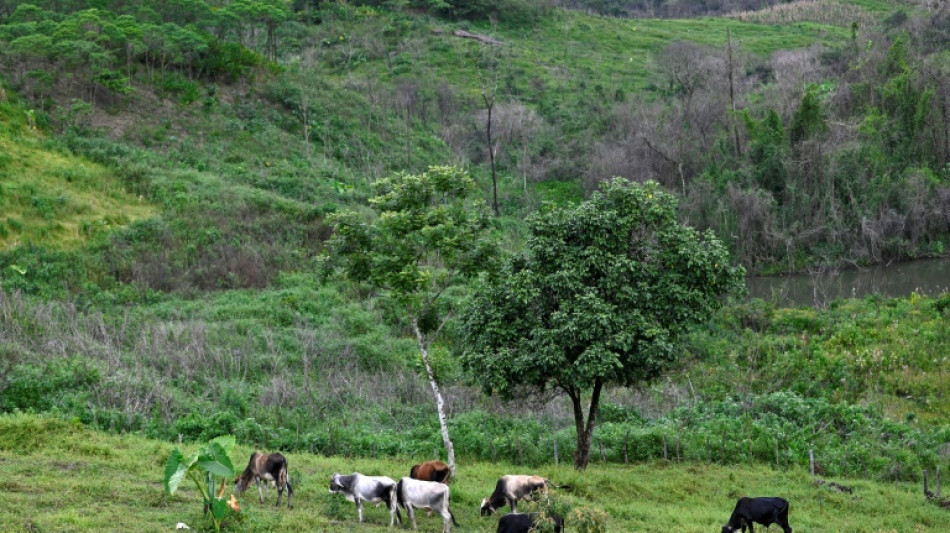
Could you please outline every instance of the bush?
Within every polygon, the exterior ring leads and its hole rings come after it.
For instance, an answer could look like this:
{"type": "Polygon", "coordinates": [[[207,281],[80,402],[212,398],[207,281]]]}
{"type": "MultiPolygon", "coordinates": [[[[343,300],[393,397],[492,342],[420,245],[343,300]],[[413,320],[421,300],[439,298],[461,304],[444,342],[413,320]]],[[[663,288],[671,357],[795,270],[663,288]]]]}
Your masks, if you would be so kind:
{"type": "Polygon", "coordinates": [[[16,366],[0,381],[0,412],[8,412],[14,409],[35,412],[48,411],[62,403],[67,396],[86,393],[100,381],[100,371],[89,361],[78,356],[69,359],[48,361],[43,364],[31,364],[23,363],[16,366]]]}

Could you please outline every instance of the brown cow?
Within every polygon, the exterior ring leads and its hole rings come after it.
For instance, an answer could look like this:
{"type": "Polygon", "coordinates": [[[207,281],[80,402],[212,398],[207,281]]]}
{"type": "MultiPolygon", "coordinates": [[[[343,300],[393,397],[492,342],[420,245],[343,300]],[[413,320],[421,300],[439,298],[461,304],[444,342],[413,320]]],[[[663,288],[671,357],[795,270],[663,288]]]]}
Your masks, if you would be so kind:
{"type": "Polygon", "coordinates": [[[244,492],[252,480],[256,481],[259,492],[260,503],[264,503],[261,485],[261,480],[269,481],[278,491],[277,506],[279,507],[282,494],[286,487],[287,493],[287,500],[288,508],[292,508],[292,500],[293,490],[288,475],[288,463],[285,457],[279,453],[265,454],[254,452],[245,471],[236,479],[235,490],[239,495],[244,492]]]}
{"type": "Polygon", "coordinates": [[[432,481],[442,483],[447,485],[450,481],[451,471],[448,465],[442,461],[434,460],[418,464],[412,467],[409,476],[411,478],[426,481],[432,481]]]}

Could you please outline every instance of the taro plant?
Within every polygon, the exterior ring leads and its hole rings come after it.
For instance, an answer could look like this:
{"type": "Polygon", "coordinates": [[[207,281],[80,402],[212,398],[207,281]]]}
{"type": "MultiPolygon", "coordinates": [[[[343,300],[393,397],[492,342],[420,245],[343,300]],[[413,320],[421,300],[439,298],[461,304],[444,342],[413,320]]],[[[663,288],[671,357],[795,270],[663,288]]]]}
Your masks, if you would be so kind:
{"type": "Polygon", "coordinates": [[[235,445],[235,437],[229,435],[215,438],[186,458],[178,448],[174,449],[166,463],[164,475],[164,489],[169,495],[173,494],[186,477],[193,481],[202,497],[205,513],[210,515],[215,531],[220,531],[221,522],[227,515],[230,509],[236,513],[240,511],[232,495],[232,501],[224,500],[223,495],[226,479],[235,475],[233,464],[229,456],[235,445]],[[213,488],[220,477],[220,489],[216,496],[213,488]]]}

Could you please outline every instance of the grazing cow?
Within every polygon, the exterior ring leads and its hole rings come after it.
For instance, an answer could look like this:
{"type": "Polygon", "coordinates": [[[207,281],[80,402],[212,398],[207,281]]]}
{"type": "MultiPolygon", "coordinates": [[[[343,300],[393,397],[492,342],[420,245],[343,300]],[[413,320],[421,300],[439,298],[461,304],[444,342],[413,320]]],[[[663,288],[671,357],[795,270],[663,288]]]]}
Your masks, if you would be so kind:
{"type": "Polygon", "coordinates": [[[247,489],[252,479],[256,481],[259,492],[260,503],[264,503],[261,483],[262,479],[269,482],[277,488],[278,494],[276,505],[279,507],[282,494],[285,488],[287,492],[287,502],[288,508],[292,509],[292,501],[293,489],[288,476],[288,463],[285,457],[279,453],[265,454],[254,452],[251,457],[248,466],[237,479],[235,485],[235,492],[241,494],[247,489]]]}
{"type": "Polygon", "coordinates": [[[449,484],[450,480],[451,471],[448,465],[442,461],[434,460],[418,464],[412,467],[410,472],[409,477],[419,480],[439,482],[445,484],[449,484]]]}
{"type": "Polygon", "coordinates": [[[506,504],[510,505],[511,512],[517,513],[517,501],[526,498],[536,491],[546,491],[548,486],[553,486],[559,488],[570,488],[570,485],[559,486],[540,476],[528,475],[503,475],[497,482],[495,490],[489,498],[483,499],[480,512],[481,516],[488,516],[506,504]]]}
{"type": "Polygon", "coordinates": [[[449,499],[450,495],[448,485],[436,482],[417,480],[410,477],[402,477],[396,487],[397,503],[406,510],[414,529],[418,529],[413,508],[430,509],[440,514],[443,519],[443,533],[449,533],[451,528],[450,523],[459,526],[451,512],[449,499]]]}
{"type": "Polygon", "coordinates": [[[359,522],[363,523],[363,502],[374,503],[385,503],[391,516],[390,527],[397,521],[402,524],[396,500],[395,489],[396,483],[393,479],[386,476],[367,476],[357,473],[345,476],[336,472],[331,478],[329,489],[331,493],[342,493],[348,501],[354,502],[358,511],[359,522]]]}
{"type": "Polygon", "coordinates": [[[782,527],[784,533],[791,533],[792,529],[789,525],[788,518],[789,502],[784,499],[776,497],[764,497],[754,498],[742,497],[738,501],[729,521],[722,529],[722,533],[732,533],[740,530],[745,533],[747,526],[750,533],[754,533],[753,522],[757,522],[768,528],[773,522],[782,527]]]}
{"type": "MultiPolygon", "coordinates": [[[[533,528],[537,529],[540,525],[537,519],[537,513],[529,513],[525,514],[519,513],[511,513],[504,516],[500,519],[496,533],[529,533],[533,528]]],[[[551,514],[550,517],[554,522],[554,529],[555,533],[561,533],[563,530],[563,518],[555,514],[551,514]]]]}

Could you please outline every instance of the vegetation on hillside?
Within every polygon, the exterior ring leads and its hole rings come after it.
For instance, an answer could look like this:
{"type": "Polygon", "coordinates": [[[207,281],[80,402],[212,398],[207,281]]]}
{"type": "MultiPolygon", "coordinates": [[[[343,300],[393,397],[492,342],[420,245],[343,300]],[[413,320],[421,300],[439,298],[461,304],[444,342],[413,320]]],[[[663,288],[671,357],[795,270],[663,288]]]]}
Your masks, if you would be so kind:
{"type": "MultiPolygon", "coordinates": [[[[0,251],[20,246],[46,246],[55,250],[75,248],[100,233],[108,232],[136,220],[152,216],[156,211],[153,205],[126,189],[117,174],[104,166],[47,145],[45,136],[38,129],[35,115],[0,89],[0,214],[0,251]]],[[[8,276],[26,275],[25,266],[9,265],[8,276]]]]}
{"type": "MultiPolygon", "coordinates": [[[[0,412],[49,412],[103,430],[194,442],[233,433],[241,444],[336,455],[429,457],[441,440],[410,323],[393,303],[366,287],[319,281],[316,260],[332,233],[327,217],[342,210],[366,214],[373,184],[397,172],[417,174],[433,164],[466,167],[488,200],[491,151],[495,160],[503,251],[523,251],[527,232],[523,219],[544,203],[572,206],[613,176],[655,181],[680,198],[682,220],[715,233],[750,271],[800,270],[818,265],[879,262],[944,253],[950,219],[947,53],[950,19],[945,11],[871,1],[846,2],[839,18],[817,19],[803,11],[779,22],[757,18],[613,19],[515,1],[472,2],[480,13],[451,12],[457,2],[109,2],[92,10],[80,2],[0,2],[0,60],[4,86],[0,130],[3,243],[32,243],[0,250],[0,412]],[[82,193],[91,190],[100,203],[85,212],[82,193]],[[55,225],[80,227],[72,244],[55,225]],[[73,208],[90,217],[73,222],[64,216],[73,208]],[[24,223],[9,224],[15,200],[24,223]],[[492,141],[485,135],[492,100],[492,141]]],[[[948,460],[940,451],[950,439],[946,367],[947,297],[843,301],[823,310],[777,308],[769,302],[731,303],[676,350],[688,368],[653,386],[607,389],[592,452],[614,464],[674,455],[693,461],[804,464],[812,447],[828,473],[903,480],[948,460]]],[[[532,465],[551,462],[555,441],[563,458],[575,447],[569,405],[546,398],[505,403],[482,397],[458,359],[463,334],[451,320],[428,348],[459,457],[532,465]]],[[[640,528],[656,519],[618,504],[609,513],[640,528]]],[[[464,283],[445,293],[447,307],[462,306],[472,287],[464,283]]],[[[931,528],[932,517],[907,521],[931,528]]],[[[157,514],[168,500],[153,498],[157,514]]],[[[904,529],[897,517],[883,526],[904,529]]]]}

